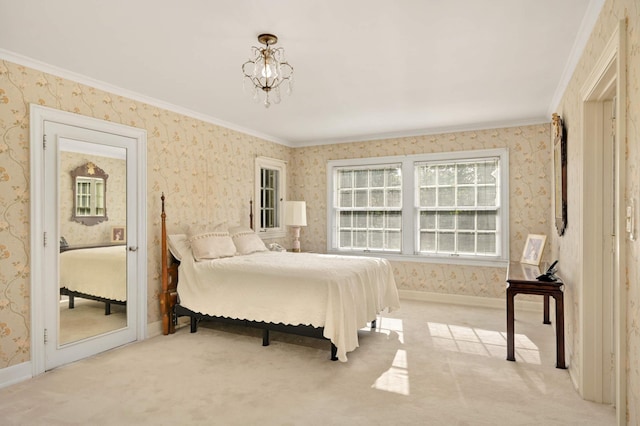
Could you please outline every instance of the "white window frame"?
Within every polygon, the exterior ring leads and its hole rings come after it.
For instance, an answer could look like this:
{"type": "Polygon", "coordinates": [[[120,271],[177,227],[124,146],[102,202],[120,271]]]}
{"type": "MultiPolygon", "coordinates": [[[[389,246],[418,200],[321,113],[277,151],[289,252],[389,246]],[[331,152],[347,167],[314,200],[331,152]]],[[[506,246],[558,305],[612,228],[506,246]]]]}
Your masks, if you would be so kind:
{"type": "Polygon", "coordinates": [[[337,160],[332,160],[327,163],[327,252],[340,254],[373,255],[393,260],[495,266],[505,266],[509,259],[509,157],[507,148],[422,154],[413,155],[337,160]],[[497,256],[477,255],[418,253],[419,224],[419,210],[416,198],[415,167],[417,163],[476,160],[499,157],[500,169],[498,196],[500,196],[497,229],[497,256]],[[338,169],[348,167],[354,168],[388,165],[402,163],[402,244],[400,254],[380,251],[338,250],[338,241],[335,187],[338,169]]]}
{"type": "Polygon", "coordinates": [[[262,239],[269,239],[286,237],[286,228],[283,223],[283,201],[286,200],[286,165],[286,161],[267,157],[256,157],[255,164],[255,170],[254,209],[254,229],[262,239]],[[278,202],[277,219],[279,226],[271,228],[263,228],[261,225],[262,201],[261,192],[261,175],[263,169],[278,171],[279,175],[278,184],[278,192],[279,196],[278,202]]]}

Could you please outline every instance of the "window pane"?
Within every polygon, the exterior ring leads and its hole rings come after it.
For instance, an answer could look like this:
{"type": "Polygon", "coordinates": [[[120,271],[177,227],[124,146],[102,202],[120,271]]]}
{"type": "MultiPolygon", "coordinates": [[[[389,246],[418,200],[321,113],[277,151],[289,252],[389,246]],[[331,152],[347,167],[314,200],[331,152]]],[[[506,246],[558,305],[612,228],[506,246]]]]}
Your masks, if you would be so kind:
{"type": "Polygon", "coordinates": [[[497,213],[494,211],[478,211],[477,214],[477,230],[496,230],[497,218],[497,213]]]}
{"type": "Polygon", "coordinates": [[[475,253],[475,234],[471,233],[458,233],[458,244],[457,248],[459,253],[475,253]]]}
{"type": "Polygon", "coordinates": [[[478,184],[491,184],[495,185],[497,182],[496,178],[498,171],[498,162],[494,160],[492,161],[482,162],[478,163],[478,184]]]}
{"type": "Polygon", "coordinates": [[[478,187],[478,206],[497,206],[496,199],[496,187],[492,186],[485,187],[478,187]]]}
{"type": "Polygon", "coordinates": [[[437,234],[438,252],[448,252],[453,253],[455,250],[455,233],[441,233],[443,232],[437,234]]]}
{"type": "Polygon", "coordinates": [[[355,194],[355,207],[367,207],[369,206],[368,201],[368,191],[366,190],[356,190],[354,196],[355,194]]]}
{"type": "Polygon", "coordinates": [[[384,226],[384,213],[382,212],[370,212],[370,227],[373,228],[383,228],[384,226]]]}
{"type": "Polygon", "coordinates": [[[483,233],[478,235],[477,239],[478,241],[477,253],[482,254],[493,255],[497,254],[496,249],[496,234],[492,233],[483,234],[483,233]]]}
{"type": "Polygon", "coordinates": [[[351,188],[353,184],[352,179],[352,172],[350,171],[340,171],[339,174],[338,180],[339,184],[339,188],[351,188]]]}
{"type": "Polygon", "coordinates": [[[354,212],[354,225],[352,225],[356,228],[366,228],[367,226],[367,213],[365,212],[354,212]]]}
{"type": "Polygon", "coordinates": [[[436,250],[436,240],[435,236],[436,236],[435,232],[420,232],[420,251],[435,252],[436,250]]]}
{"type": "Polygon", "coordinates": [[[384,187],[384,170],[371,170],[370,173],[370,187],[384,187]]]}
{"type": "Polygon", "coordinates": [[[401,229],[402,220],[402,216],[401,212],[387,212],[386,217],[387,225],[386,223],[387,228],[396,229],[401,229]]]}
{"type": "Polygon", "coordinates": [[[367,246],[367,231],[357,230],[353,232],[354,236],[354,247],[359,248],[365,249],[367,246]]]}
{"type": "Polygon", "coordinates": [[[353,199],[352,194],[353,196],[353,192],[349,190],[345,191],[341,191],[340,193],[339,202],[339,207],[352,207],[353,199]]]}
{"type": "Polygon", "coordinates": [[[376,189],[372,189],[370,195],[371,196],[370,203],[370,207],[384,207],[384,190],[376,189]]]}
{"type": "Polygon", "coordinates": [[[475,216],[476,216],[475,212],[459,212],[457,216],[457,230],[475,230],[475,216]]]}
{"type": "Polygon", "coordinates": [[[353,212],[340,212],[339,219],[339,228],[349,228],[351,227],[352,213],[353,212]]]}
{"type": "Polygon", "coordinates": [[[458,187],[457,202],[457,206],[475,206],[475,187],[471,186],[472,187],[458,187]]]}
{"type": "Polygon", "coordinates": [[[453,185],[455,182],[455,166],[450,164],[438,166],[438,185],[453,185]]]}
{"type": "Polygon", "coordinates": [[[339,247],[342,248],[347,248],[351,247],[351,231],[344,231],[344,230],[339,232],[339,240],[340,238],[339,247]]]}
{"type": "Polygon", "coordinates": [[[434,212],[429,212],[423,211],[421,212],[420,213],[420,228],[423,229],[435,229],[436,227],[436,213],[434,212]]]}
{"type": "Polygon", "coordinates": [[[445,207],[455,206],[455,189],[452,187],[440,187],[438,191],[438,206],[445,207]]]}
{"type": "Polygon", "coordinates": [[[475,164],[460,164],[457,168],[457,182],[460,186],[460,184],[471,184],[475,183],[475,164]]]}
{"type": "Polygon", "coordinates": [[[386,243],[384,248],[388,250],[401,250],[401,231],[386,231],[386,243]]]}
{"type": "Polygon", "coordinates": [[[391,190],[387,190],[387,202],[386,206],[389,207],[401,207],[402,205],[401,195],[401,191],[396,189],[389,189],[391,190]]]}
{"type": "Polygon", "coordinates": [[[440,229],[454,229],[455,225],[455,215],[451,212],[439,212],[441,213],[437,213],[437,216],[438,220],[437,221],[439,230],[440,229]]]}
{"type": "Polygon", "coordinates": [[[371,249],[382,249],[384,248],[383,239],[383,232],[381,231],[369,231],[369,246],[367,246],[371,249]]]}
{"type": "Polygon", "coordinates": [[[436,207],[436,188],[420,188],[420,207],[436,207]]]}
{"type": "Polygon", "coordinates": [[[418,185],[436,185],[436,168],[428,166],[418,166],[418,185]]]}
{"type": "Polygon", "coordinates": [[[355,187],[360,188],[364,188],[368,187],[368,170],[358,170],[356,171],[355,172],[355,187]]]}
{"type": "Polygon", "coordinates": [[[399,168],[396,168],[392,169],[388,169],[386,170],[387,178],[387,186],[392,187],[400,187],[401,185],[401,173],[399,168]]]}

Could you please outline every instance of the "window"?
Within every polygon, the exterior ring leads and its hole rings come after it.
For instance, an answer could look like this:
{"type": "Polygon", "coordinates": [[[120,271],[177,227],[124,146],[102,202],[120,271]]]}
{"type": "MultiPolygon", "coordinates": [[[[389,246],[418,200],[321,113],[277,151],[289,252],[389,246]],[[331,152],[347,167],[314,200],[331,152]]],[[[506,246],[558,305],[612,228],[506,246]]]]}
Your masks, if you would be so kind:
{"type": "Polygon", "coordinates": [[[402,217],[402,193],[401,168],[399,164],[384,166],[374,166],[363,168],[337,168],[337,203],[336,210],[338,217],[338,231],[339,235],[337,243],[338,249],[375,250],[383,251],[400,252],[401,247],[402,217]]]}
{"type": "Polygon", "coordinates": [[[499,200],[497,193],[498,185],[499,159],[495,157],[476,160],[437,162],[424,162],[415,164],[416,180],[416,193],[419,215],[419,234],[418,253],[477,255],[485,255],[494,256],[498,254],[497,227],[499,200]]]}
{"type": "Polygon", "coordinates": [[[282,237],[286,235],[286,230],[282,223],[282,203],[286,198],[285,190],[286,186],[286,164],[284,161],[265,157],[256,157],[255,184],[255,194],[256,218],[254,227],[262,238],[271,238],[282,237]]]}
{"type": "Polygon", "coordinates": [[[487,150],[377,158],[330,161],[328,167],[328,250],[336,252],[372,253],[426,260],[449,261],[506,261],[508,256],[508,153],[506,149],[487,150]]]}

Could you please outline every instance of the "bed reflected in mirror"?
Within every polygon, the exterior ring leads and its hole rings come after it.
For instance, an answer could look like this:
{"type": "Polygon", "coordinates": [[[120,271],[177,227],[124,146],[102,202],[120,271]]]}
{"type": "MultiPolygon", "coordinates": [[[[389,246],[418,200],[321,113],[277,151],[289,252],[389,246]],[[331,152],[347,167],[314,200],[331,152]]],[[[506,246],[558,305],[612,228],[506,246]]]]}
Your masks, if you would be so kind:
{"type": "Polygon", "coordinates": [[[59,196],[60,248],[58,261],[59,269],[59,317],[58,346],[66,345],[127,327],[126,301],[127,297],[126,194],[126,150],[122,148],[108,147],[87,142],[72,141],[61,138],[60,143],[59,196]]]}

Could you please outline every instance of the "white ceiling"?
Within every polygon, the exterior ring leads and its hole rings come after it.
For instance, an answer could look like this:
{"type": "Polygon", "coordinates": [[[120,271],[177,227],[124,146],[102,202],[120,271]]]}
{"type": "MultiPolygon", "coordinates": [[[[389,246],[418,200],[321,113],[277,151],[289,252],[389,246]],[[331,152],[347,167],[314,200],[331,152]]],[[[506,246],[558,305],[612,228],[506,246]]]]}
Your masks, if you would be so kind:
{"type": "Polygon", "coordinates": [[[605,0],[215,0],[0,0],[0,57],[46,71],[291,146],[548,122],[605,0]],[[275,33],[295,71],[295,88],[291,96],[283,96],[282,102],[267,109],[243,90],[241,64],[249,59],[251,46],[258,44],[256,35],[265,32],[275,33]]]}

